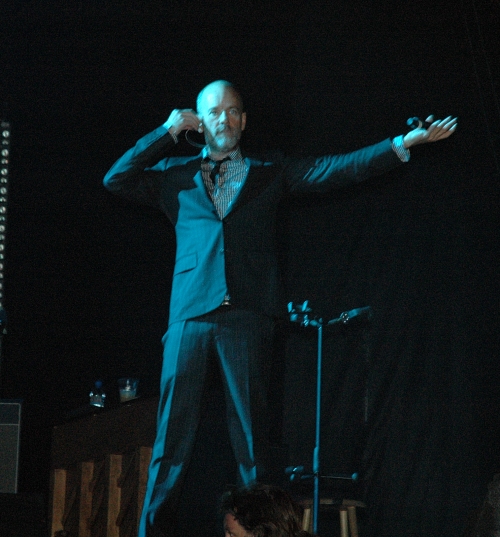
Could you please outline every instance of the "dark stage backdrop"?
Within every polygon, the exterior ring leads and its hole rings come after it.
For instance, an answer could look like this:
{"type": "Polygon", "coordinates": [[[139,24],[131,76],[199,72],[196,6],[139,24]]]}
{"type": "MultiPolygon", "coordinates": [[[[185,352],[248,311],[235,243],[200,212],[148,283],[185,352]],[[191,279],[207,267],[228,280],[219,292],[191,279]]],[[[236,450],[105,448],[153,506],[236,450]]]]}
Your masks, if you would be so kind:
{"type": "MultiPolygon", "coordinates": [[[[278,148],[294,154],[341,153],[404,131],[406,118],[415,115],[459,115],[459,131],[447,141],[413,149],[411,163],[367,184],[320,198],[291,199],[283,209],[280,248],[290,301],[307,301],[325,320],[337,317],[343,311],[370,305],[374,312],[373,323],[325,333],[322,432],[324,472],[360,471],[360,490],[369,505],[364,531],[377,537],[459,535],[486,493],[486,484],[499,469],[498,269],[499,109],[498,105],[499,3],[492,1],[424,1],[412,3],[355,1],[267,4],[252,2],[108,1],[6,1],[2,2],[0,99],[6,103],[2,116],[12,121],[12,154],[5,279],[8,332],[3,341],[1,397],[24,399],[21,491],[47,492],[51,426],[85,403],[94,380],[102,378],[116,402],[116,379],[126,374],[140,377],[143,397],[157,392],[175,243],[171,227],[162,214],[115,199],[100,184],[108,168],[136,139],[163,122],[172,108],[193,107],[198,90],[211,80],[225,77],[242,87],[249,117],[244,146],[251,150],[278,148]]],[[[273,442],[287,449],[286,464],[309,464],[314,443],[316,333],[285,323],[274,353],[277,371],[273,393],[273,442]]],[[[229,464],[204,458],[214,447],[205,423],[200,438],[185,494],[186,505],[196,496],[207,498],[198,533],[202,534],[220,484],[233,479],[229,464]]],[[[222,415],[216,387],[209,421],[222,415]]],[[[221,451],[232,457],[224,438],[221,451]]],[[[184,143],[179,151],[194,151],[184,143]]]]}

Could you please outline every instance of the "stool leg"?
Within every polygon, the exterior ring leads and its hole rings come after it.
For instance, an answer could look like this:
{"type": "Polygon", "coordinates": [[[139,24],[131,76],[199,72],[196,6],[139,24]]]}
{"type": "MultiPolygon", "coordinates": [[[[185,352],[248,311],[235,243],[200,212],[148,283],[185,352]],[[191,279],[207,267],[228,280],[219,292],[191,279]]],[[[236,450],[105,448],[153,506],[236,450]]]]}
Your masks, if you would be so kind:
{"type": "Polygon", "coordinates": [[[339,511],[340,519],[340,533],[341,537],[349,537],[348,532],[348,515],[347,508],[343,507],[341,507],[339,511]]]}
{"type": "Polygon", "coordinates": [[[302,527],[303,531],[311,532],[312,528],[312,509],[310,508],[304,508],[303,514],[302,527]]]}
{"type": "Polygon", "coordinates": [[[348,506],[347,509],[350,529],[350,533],[351,537],[358,537],[357,517],[356,512],[356,506],[348,506]]]}

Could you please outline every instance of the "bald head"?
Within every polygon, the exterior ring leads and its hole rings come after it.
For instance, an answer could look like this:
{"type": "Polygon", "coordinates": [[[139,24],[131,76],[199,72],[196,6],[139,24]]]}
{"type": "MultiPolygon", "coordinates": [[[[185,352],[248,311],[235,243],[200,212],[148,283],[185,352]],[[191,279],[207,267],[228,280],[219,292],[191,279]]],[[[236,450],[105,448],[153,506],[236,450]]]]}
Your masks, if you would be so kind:
{"type": "Polygon", "coordinates": [[[218,93],[226,90],[231,93],[237,99],[240,108],[240,112],[243,112],[243,102],[240,93],[236,89],[233,84],[227,81],[223,80],[219,80],[212,82],[203,88],[198,95],[197,100],[197,110],[200,114],[200,108],[204,105],[207,95],[214,92],[218,93]]]}

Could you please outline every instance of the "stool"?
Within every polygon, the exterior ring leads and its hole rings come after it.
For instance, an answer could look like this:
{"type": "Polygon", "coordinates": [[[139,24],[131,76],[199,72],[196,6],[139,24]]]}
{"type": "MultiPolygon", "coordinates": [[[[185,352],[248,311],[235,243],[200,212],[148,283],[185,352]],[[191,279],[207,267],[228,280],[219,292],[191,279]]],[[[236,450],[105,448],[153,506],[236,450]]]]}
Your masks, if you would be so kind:
{"type": "MultiPolygon", "coordinates": [[[[340,527],[340,537],[359,537],[358,531],[357,516],[356,508],[363,508],[367,506],[361,501],[345,499],[340,503],[332,498],[321,498],[319,502],[320,506],[327,506],[339,509],[340,527]]],[[[304,509],[302,524],[302,529],[311,533],[313,525],[313,518],[312,514],[313,500],[311,499],[300,500],[300,503],[304,509]]]]}

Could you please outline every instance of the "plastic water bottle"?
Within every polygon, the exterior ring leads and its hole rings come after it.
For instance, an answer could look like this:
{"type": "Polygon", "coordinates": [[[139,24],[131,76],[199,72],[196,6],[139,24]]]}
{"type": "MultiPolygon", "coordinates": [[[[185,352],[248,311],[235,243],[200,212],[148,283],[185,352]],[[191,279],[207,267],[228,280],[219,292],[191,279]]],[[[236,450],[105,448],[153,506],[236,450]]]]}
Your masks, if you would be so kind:
{"type": "Polygon", "coordinates": [[[98,407],[104,407],[106,395],[103,390],[103,382],[99,380],[95,382],[95,386],[93,390],[91,390],[90,395],[90,405],[98,407]]]}

